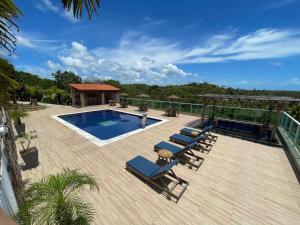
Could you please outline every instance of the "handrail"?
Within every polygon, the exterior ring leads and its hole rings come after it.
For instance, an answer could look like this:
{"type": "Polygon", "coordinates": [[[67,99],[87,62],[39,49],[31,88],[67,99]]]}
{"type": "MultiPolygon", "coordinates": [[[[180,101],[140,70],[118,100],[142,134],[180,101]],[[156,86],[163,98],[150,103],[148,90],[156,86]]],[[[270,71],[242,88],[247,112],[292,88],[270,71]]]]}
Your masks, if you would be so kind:
{"type": "MultiPolygon", "coordinates": [[[[155,100],[151,99],[146,99],[130,98],[123,98],[121,99],[127,100],[131,100],[146,101],[163,102],[167,103],[176,104],[192,105],[203,106],[203,104],[195,103],[178,102],[172,101],[155,100]]],[[[265,111],[270,111],[270,110],[264,109],[257,109],[244,107],[227,106],[216,105],[215,107],[220,108],[227,108],[234,109],[251,110],[265,111]]],[[[207,107],[214,107],[214,105],[207,105],[207,107]]],[[[273,112],[276,112],[276,110],[271,110],[273,112]]]]}
{"type": "MultiPolygon", "coordinates": [[[[274,120],[276,111],[274,110],[258,109],[229,106],[211,105],[207,105],[205,111],[205,116],[209,117],[212,113],[215,107],[215,115],[214,113],[215,118],[231,118],[237,120],[244,121],[257,122],[261,123],[263,122],[267,123],[274,124],[274,120]],[[269,112],[271,114],[265,114],[269,112]]],[[[195,115],[199,114],[203,108],[204,104],[194,103],[190,103],[174,101],[155,100],[151,99],[129,98],[122,98],[123,100],[127,100],[129,104],[136,105],[140,103],[140,102],[144,102],[149,103],[149,108],[164,109],[169,105],[175,105],[179,107],[179,111],[183,113],[195,115]]]]}
{"type": "Polygon", "coordinates": [[[300,123],[299,121],[298,121],[294,118],[284,111],[282,113],[286,115],[288,117],[290,117],[288,118],[294,121],[292,122],[295,122],[299,127],[300,123]]]}

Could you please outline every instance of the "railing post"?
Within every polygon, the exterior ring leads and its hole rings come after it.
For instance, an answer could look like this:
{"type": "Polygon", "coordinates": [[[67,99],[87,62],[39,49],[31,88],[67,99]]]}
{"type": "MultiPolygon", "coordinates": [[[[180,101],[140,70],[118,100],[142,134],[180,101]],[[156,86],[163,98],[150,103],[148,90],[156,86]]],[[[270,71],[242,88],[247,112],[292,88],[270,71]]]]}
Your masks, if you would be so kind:
{"type": "Polygon", "coordinates": [[[284,127],[284,124],[286,119],[286,115],[282,112],[281,113],[281,127],[284,127]]]}
{"type": "Polygon", "coordinates": [[[193,114],[192,108],[193,110],[192,105],[191,103],[191,105],[191,114],[193,114]]]}
{"type": "Polygon", "coordinates": [[[237,108],[235,108],[235,120],[237,120],[237,108]]]}
{"type": "Polygon", "coordinates": [[[299,140],[300,132],[300,125],[298,125],[297,128],[294,140],[293,141],[294,144],[296,145],[298,138],[299,140]]]}
{"type": "Polygon", "coordinates": [[[290,123],[288,135],[290,135],[292,131],[293,123],[292,119],[290,123]]]}
{"type": "Polygon", "coordinates": [[[282,128],[283,124],[285,118],[283,113],[281,111],[280,121],[280,125],[282,128]]]}
{"type": "Polygon", "coordinates": [[[162,110],[162,101],[160,101],[160,107],[162,110]]]}
{"type": "Polygon", "coordinates": [[[289,118],[287,116],[286,119],[284,123],[284,127],[283,125],[284,130],[286,130],[287,124],[289,120],[289,118]]]}
{"type": "Polygon", "coordinates": [[[257,110],[255,110],[254,117],[254,122],[257,122],[257,110]]]}

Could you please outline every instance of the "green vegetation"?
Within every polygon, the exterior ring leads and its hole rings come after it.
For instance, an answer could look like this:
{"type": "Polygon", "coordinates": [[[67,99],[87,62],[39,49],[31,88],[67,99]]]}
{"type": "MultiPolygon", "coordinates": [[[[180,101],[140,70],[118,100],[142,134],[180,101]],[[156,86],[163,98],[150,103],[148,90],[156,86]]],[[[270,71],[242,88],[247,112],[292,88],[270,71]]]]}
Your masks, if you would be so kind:
{"type": "Polygon", "coordinates": [[[15,110],[11,112],[10,113],[10,117],[13,121],[14,119],[15,124],[19,125],[20,123],[21,125],[21,118],[26,117],[28,114],[25,112],[21,110],[17,109],[18,110],[15,110]]]}
{"type": "Polygon", "coordinates": [[[17,218],[18,224],[25,225],[38,225],[42,224],[63,225],[87,225],[92,224],[94,213],[94,211],[89,203],[87,203],[83,197],[79,194],[87,187],[92,190],[100,190],[96,181],[91,175],[85,173],[81,173],[77,170],[64,169],[60,174],[49,176],[36,183],[32,184],[24,193],[25,202],[20,208],[17,218]]]}
{"type": "Polygon", "coordinates": [[[23,133],[21,137],[20,143],[22,147],[22,151],[21,149],[20,154],[22,154],[28,152],[30,148],[30,145],[33,139],[37,138],[37,135],[35,130],[33,131],[28,132],[30,133],[23,133]]]}
{"type": "Polygon", "coordinates": [[[58,88],[65,91],[70,92],[70,88],[69,84],[74,83],[81,83],[82,81],[82,79],[78,76],[76,75],[72,72],[67,71],[61,72],[62,71],[58,71],[52,74],[52,75],[54,79],[54,82],[57,87],[58,88]]]}
{"type": "Polygon", "coordinates": [[[69,83],[81,83],[81,78],[73,73],[68,71],[63,71],[65,72],[58,71],[52,74],[53,80],[45,78],[41,78],[41,77],[20,71],[16,71],[16,81],[20,84],[20,88],[17,91],[17,100],[28,101],[32,98],[36,98],[40,101],[48,103],[59,104],[69,104],[71,100],[70,97],[70,90],[69,83]]]}
{"type": "MultiPolygon", "coordinates": [[[[38,99],[38,100],[46,103],[61,104],[70,104],[71,100],[70,95],[70,89],[69,84],[74,83],[106,83],[117,87],[121,89],[121,91],[127,93],[129,98],[133,98],[142,93],[149,95],[151,99],[167,101],[167,97],[171,95],[178,95],[181,99],[175,101],[190,103],[203,104],[202,100],[195,95],[201,94],[217,94],[240,95],[257,95],[280,96],[287,96],[296,98],[300,98],[300,91],[288,91],[254,90],[237,89],[205,83],[192,83],[180,85],[172,85],[164,86],[140,84],[122,84],[118,81],[114,80],[108,80],[104,81],[99,79],[92,79],[82,80],[81,77],[69,71],[58,71],[52,74],[52,79],[44,78],[28,73],[20,71],[15,71],[12,65],[11,65],[5,60],[0,60],[0,72],[2,71],[10,78],[5,81],[8,84],[11,82],[11,86],[6,84],[2,90],[5,90],[5,94],[1,94],[3,99],[15,96],[18,100],[29,101],[31,96],[38,99]],[[16,95],[12,94],[14,93],[14,88],[17,88],[16,95]]],[[[216,104],[222,106],[227,106],[249,108],[272,109],[276,106],[260,102],[221,101],[216,104]]],[[[297,119],[300,120],[300,106],[290,104],[283,110],[285,110],[297,119]]],[[[5,79],[0,76],[0,79],[4,80],[5,79]]],[[[196,114],[197,109],[193,109],[196,114]]],[[[212,102],[208,102],[208,104],[213,104],[212,102]]],[[[190,111],[190,108],[186,109],[190,111]]]]}
{"type": "Polygon", "coordinates": [[[14,79],[16,78],[15,74],[15,70],[13,66],[7,60],[0,58],[0,105],[5,105],[8,103],[9,99],[13,99],[11,100],[15,101],[15,92],[14,90],[19,87],[18,82],[14,79]]]}

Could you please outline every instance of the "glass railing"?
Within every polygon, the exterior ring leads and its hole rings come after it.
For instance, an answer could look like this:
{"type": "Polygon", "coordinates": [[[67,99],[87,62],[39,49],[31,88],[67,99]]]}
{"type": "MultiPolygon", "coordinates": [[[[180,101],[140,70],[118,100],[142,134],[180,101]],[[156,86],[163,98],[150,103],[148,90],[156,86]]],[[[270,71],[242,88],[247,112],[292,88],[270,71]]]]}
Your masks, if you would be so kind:
{"type": "Polygon", "coordinates": [[[286,112],[282,112],[280,117],[279,126],[279,130],[284,134],[284,138],[289,139],[287,140],[290,144],[294,145],[298,152],[300,158],[300,123],[288,114],[286,112]]]}
{"type": "MultiPolygon", "coordinates": [[[[0,132],[0,208],[2,208],[6,214],[11,216],[15,215],[18,211],[18,206],[11,180],[9,173],[9,167],[5,152],[5,145],[4,140],[5,136],[3,131],[2,135],[0,132]]],[[[5,126],[6,121],[6,115],[3,108],[0,111],[0,126],[5,126]]]]}
{"type": "Polygon", "coordinates": [[[286,112],[282,112],[280,116],[279,124],[278,128],[278,132],[282,142],[288,152],[290,157],[294,163],[294,165],[298,174],[299,180],[300,178],[300,123],[288,114],[286,112]]]}
{"type": "MultiPolygon", "coordinates": [[[[251,122],[264,123],[274,124],[276,116],[276,112],[272,110],[273,111],[261,109],[244,108],[223,106],[215,106],[215,110],[213,105],[207,105],[205,112],[205,117],[211,117],[215,111],[215,118],[229,119],[236,120],[251,122]]],[[[199,104],[179,102],[166,101],[152,100],[145,99],[127,98],[122,98],[127,101],[129,105],[137,106],[144,102],[147,106],[154,109],[164,110],[169,107],[176,107],[181,113],[193,115],[202,115],[203,104],[199,104]]]]}

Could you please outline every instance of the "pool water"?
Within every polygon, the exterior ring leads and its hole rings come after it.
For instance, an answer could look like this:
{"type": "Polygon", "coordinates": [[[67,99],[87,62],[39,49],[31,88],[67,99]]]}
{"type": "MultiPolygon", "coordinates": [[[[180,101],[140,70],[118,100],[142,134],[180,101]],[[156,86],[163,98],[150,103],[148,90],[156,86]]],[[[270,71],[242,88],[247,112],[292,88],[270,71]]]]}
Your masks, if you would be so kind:
{"type": "MultiPolygon", "coordinates": [[[[57,116],[65,121],[98,138],[102,140],[107,140],[142,128],[141,122],[142,116],[111,110],[102,110],[98,111],[87,112],[72,114],[57,116]]],[[[146,121],[146,127],[150,125],[160,122],[161,120],[148,117],[146,121]]]]}

